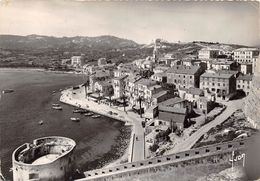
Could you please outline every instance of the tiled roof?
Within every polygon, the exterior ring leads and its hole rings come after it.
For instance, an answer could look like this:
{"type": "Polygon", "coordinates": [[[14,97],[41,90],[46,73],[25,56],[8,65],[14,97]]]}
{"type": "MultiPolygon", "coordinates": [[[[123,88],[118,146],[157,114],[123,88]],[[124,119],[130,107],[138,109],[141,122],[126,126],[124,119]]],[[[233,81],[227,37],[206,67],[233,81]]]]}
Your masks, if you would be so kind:
{"type": "Polygon", "coordinates": [[[218,73],[205,73],[200,76],[202,77],[217,78],[229,78],[233,76],[233,74],[218,73]]]}
{"type": "Polygon", "coordinates": [[[151,80],[149,79],[145,79],[143,78],[139,80],[135,83],[138,84],[144,85],[149,87],[157,84],[156,81],[151,80]]]}
{"type": "Polygon", "coordinates": [[[161,91],[157,93],[152,96],[154,98],[158,98],[162,96],[167,94],[169,92],[164,90],[162,91],[161,91]]]}
{"type": "Polygon", "coordinates": [[[259,51],[259,49],[257,48],[241,48],[234,50],[235,51],[259,51]]]}
{"type": "Polygon", "coordinates": [[[182,125],[184,121],[186,116],[184,115],[186,114],[180,114],[176,113],[172,112],[174,113],[164,112],[159,112],[158,119],[167,121],[171,121],[171,120],[176,123],[181,123],[182,125]]]}
{"type": "Polygon", "coordinates": [[[237,80],[244,80],[251,81],[253,77],[252,75],[241,75],[239,76],[238,76],[237,80]]]}
{"type": "Polygon", "coordinates": [[[166,106],[175,104],[180,102],[187,101],[179,97],[173,97],[175,98],[171,98],[163,102],[159,103],[161,105],[166,106]]]}
{"type": "Polygon", "coordinates": [[[197,71],[201,68],[198,66],[188,66],[178,65],[176,66],[175,66],[169,69],[167,72],[168,73],[184,74],[193,75],[197,72],[199,72],[197,71]]]}

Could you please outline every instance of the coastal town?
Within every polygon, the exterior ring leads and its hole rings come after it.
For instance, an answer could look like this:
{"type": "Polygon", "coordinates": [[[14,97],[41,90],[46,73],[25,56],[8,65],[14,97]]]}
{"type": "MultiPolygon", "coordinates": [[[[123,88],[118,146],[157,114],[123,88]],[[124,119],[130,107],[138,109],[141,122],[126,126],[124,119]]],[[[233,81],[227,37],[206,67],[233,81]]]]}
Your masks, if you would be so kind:
{"type": "MultiPolygon", "coordinates": [[[[234,152],[231,148],[243,150],[244,141],[256,133],[259,129],[259,123],[255,117],[259,114],[257,105],[252,116],[252,102],[259,98],[257,93],[259,85],[257,77],[259,76],[259,49],[254,47],[245,47],[235,48],[217,43],[204,44],[195,43],[202,47],[196,51],[189,51],[176,57],[176,52],[172,53],[163,51],[165,42],[161,39],[157,39],[151,44],[153,49],[152,54],[146,57],[129,62],[117,64],[105,57],[100,57],[95,64],[90,64],[83,54],[60,60],[60,64],[70,70],[70,74],[76,74],[82,77],[82,84],[58,90],[60,103],[52,103],[52,109],[57,112],[62,111],[64,104],[74,106],[73,115],[70,119],[75,124],[80,124],[82,116],[76,116],[82,114],[86,117],[98,118],[102,116],[123,122],[127,126],[131,127],[130,139],[126,148],[120,158],[109,163],[96,170],[84,170],[76,169],[70,164],[74,161],[73,151],[77,146],[75,142],[69,138],[50,136],[34,140],[32,145],[27,143],[16,149],[13,153],[13,163],[12,170],[14,180],[45,178],[58,178],[66,176],[68,180],[103,180],[121,177],[130,179],[142,170],[142,166],[148,164],[147,170],[155,169],[159,166],[169,169],[166,165],[180,163],[175,160],[181,158],[180,154],[184,154],[187,160],[194,159],[190,154],[199,154],[201,150],[206,149],[206,153],[216,146],[216,150],[220,150],[228,144],[227,153],[234,152]],[[53,164],[55,160],[64,160],[59,163],[58,167],[53,164]],[[65,171],[57,175],[59,167],[65,171]],[[41,168],[41,164],[49,164],[46,168],[41,168]],[[38,169],[42,170],[40,175],[38,169]]],[[[213,150],[214,159],[219,159],[218,154],[223,155],[223,152],[216,154],[213,150]]],[[[3,92],[5,94],[15,92],[11,89],[3,92]]],[[[59,73],[60,71],[50,69],[46,71],[59,73]]],[[[44,125],[45,121],[39,120],[38,125],[44,125]]],[[[200,155],[195,159],[202,159],[205,155],[200,155]]],[[[244,154],[242,151],[236,154],[244,154]]],[[[259,104],[259,100],[254,105],[259,104]]],[[[244,161],[239,163],[244,165],[244,161]]],[[[53,95],[57,92],[53,91],[53,95]]]]}
{"type": "MultiPolygon", "coordinates": [[[[220,125],[236,112],[243,110],[244,100],[248,96],[251,89],[253,77],[256,71],[256,66],[259,56],[259,49],[255,48],[242,48],[230,50],[218,48],[215,46],[209,46],[201,48],[198,52],[186,55],[181,59],[176,59],[173,54],[160,52],[160,40],[155,40],[153,50],[153,54],[143,59],[138,59],[132,62],[123,64],[116,65],[111,63],[105,58],[98,59],[97,65],[83,64],[84,56],[72,56],[69,65],[86,77],[86,81],[81,85],[62,91],[60,101],[65,103],[122,121],[127,125],[133,125],[131,139],[128,149],[123,157],[116,162],[106,166],[109,167],[128,162],[135,162],[159,156],[171,154],[192,149],[195,144],[213,128],[220,125]]],[[[248,137],[252,135],[252,131],[245,130],[241,127],[236,130],[224,129],[222,134],[226,133],[230,138],[224,141],[230,141],[248,137]]],[[[259,124],[250,119],[245,119],[252,129],[259,129],[259,124]]],[[[221,142],[216,140],[209,144],[221,142]]]]}
{"type": "Polygon", "coordinates": [[[0,0],[0,181],[256,181],[260,179],[260,75],[259,2],[255,1],[214,2],[192,1],[117,1],[102,1],[68,0],[64,1],[0,0]]]}

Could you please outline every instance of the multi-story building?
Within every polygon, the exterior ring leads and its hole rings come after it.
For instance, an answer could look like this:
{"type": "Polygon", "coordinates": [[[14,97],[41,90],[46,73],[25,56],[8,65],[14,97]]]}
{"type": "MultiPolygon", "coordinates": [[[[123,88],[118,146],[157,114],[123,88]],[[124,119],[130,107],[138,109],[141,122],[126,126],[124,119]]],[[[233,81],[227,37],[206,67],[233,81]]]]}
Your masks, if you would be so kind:
{"type": "Polygon", "coordinates": [[[240,71],[244,74],[250,74],[254,73],[254,70],[253,65],[257,58],[259,54],[259,49],[255,48],[242,48],[234,50],[234,60],[242,65],[240,71]]]}
{"type": "Polygon", "coordinates": [[[126,82],[127,81],[125,81],[128,76],[127,75],[123,75],[125,76],[117,77],[113,78],[113,82],[114,94],[114,98],[117,99],[121,98],[123,95],[125,90],[126,82]]]}
{"type": "Polygon", "coordinates": [[[219,70],[237,70],[238,68],[238,67],[237,63],[228,59],[213,59],[210,63],[209,67],[207,68],[209,69],[213,69],[218,71],[219,70]]]}
{"type": "Polygon", "coordinates": [[[157,73],[153,74],[150,78],[151,80],[159,82],[167,82],[167,77],[166,73],[157,73]]]}
{"type": "Polygon", "coordinates": [[[259,49],[255,48],[241,48],[234,50],[234,60],[239,63],[246,63],[251,64],[253,63],[253,59],[257,57],[259,54],[259,49]]]}
{"type": "Polygon", "coordinates": [[[110,93],[112,98],[113,93],[112,95],[110,91],[112,90],[113,86],[112,81],[110,80],[106,80],[108,81],[101,81],[95,82],[94,87],[94,92],[100,91],[99,92],[100,96],[101,96],[105,97],[110,95],[110,93]]]}
{"type": "Polygon", "coordinates": [[[253,76],[251,75],[241,75],[237,77],[236,82],[236,89],[238,90],[242,90],[244,91],[246,95],[248,95],[250,91],[252,83],[252,80],[253,76]]]}
{"type": "Polygon", "coordinates": [[[81,68],[83,65],[83,57],[81,56],[72,56],[71,59],[71,63],[72,67],[77,68],[81,68]]]}
{"type": "Polygon", "coordinates": [[[100,70],[102,71],[97,71],[93,74],[89,76],[89,85],[88,89],[89,89],[88,91],[94,92],[95,90],[94,84],[97,82],[99,82],[109,80],[111,79],[111,74],[110,72],[105,70],[100,70]]]}
{"type": "Polygon", "coordinates": [[[236,88],[236,80],[234,75],[233,74],[219,73],[205,73],[200,76],[200,89],[206,89],[210,91],[211,93],[215,94],[215,97],[218,98],[226,99],[228,95],[235,92],[236,88]]]}
{"type": "Polygon", "coordinates": [[[214,49],[206,47],[207,48],[202,48],[202,49],[198,51],[198,58],[201,59],[206,59],[217,58],[218,54],[219,56],[219,51],[218,49],[214,49]]]}
{"type": "Polygon", "coordinates": [[[182,88],[199,87],[199,77],[203,71],[200,66],[185,66],[181,65],[183,66],[175,66],[171,68],[166,72],[167,76],[167,83],[175,85],[177,89],[181,87],[182,88]]]}

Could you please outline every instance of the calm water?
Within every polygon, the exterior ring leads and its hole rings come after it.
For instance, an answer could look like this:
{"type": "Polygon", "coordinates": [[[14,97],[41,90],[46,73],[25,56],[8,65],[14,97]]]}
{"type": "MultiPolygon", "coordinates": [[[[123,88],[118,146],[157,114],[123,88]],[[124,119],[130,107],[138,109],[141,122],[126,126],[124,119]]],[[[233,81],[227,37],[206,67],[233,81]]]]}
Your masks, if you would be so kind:
{"type": "Polygon", "coordinates": [[[79,75],[58,74],[24,70],[12,70],[0,69],[0,90],[7,89],[14,89],[15,92],[8,94],[2,94],[0,101],[0,151],[2,172],[6,178],[11,179],[13,174],[9,170],[11,166],[11,155],[15,148],[26,142],[30,142],[36,138],[46,136],[65,136],[73,139],[77,142],[76,153],[78,167],[83,170],[99,167],[101,163],[112,159],[118,157],[117,148],[123,146],[117,141],[126,139],[129,130],[123,126],[121,122],[113,120],[109,118],[102,117],[98,119],[94,119],[78,115],[82,120],[78,123],[73,122],[68,118],[73,117],[72,107],[67,105],[62,104],[63,111],[56,111],[51,109],[52,103],[57,103],[59,99],[60,93],[51,94],[52,92],[73,85],[77,85],[83,82],[83,77],[79,75]],[[38,124],[39,120],[45,120],[43,125],[38,124]]]}

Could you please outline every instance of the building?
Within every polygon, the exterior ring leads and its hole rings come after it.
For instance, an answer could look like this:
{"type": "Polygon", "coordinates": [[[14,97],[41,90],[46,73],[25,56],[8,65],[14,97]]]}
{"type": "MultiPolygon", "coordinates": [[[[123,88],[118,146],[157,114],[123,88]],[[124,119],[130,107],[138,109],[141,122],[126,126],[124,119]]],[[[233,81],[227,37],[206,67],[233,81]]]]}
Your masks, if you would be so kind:
{"type": "Polygon", "coordinates": [[[26,143],[20,146],[14,151],[12,155],[13,173],[13,181],[46,180],[59,181],[63,180],[67,180],[71,179],[72,173],[74,169],[74,158],[73,154],[76,144],[72,139],[67,138],[63,137],[58,137],[54,136],[52,137],[48,137],[40,138],[33,140],[33,143],[26,143]]]}
{"type": "Polygon", "coordinates": [[[163,82],[163,83],[167,82],[167,77],[166,73],[157,73],[153,74],[150,78],[151,80],[159,82],[163,82]]]}
{"type": "Polygon", "coordinates": [[[178,97],[174,97],[160,103],[159,102],[158,109],[158,121],[157,121],[159,125],[165,125],[170,126],[172,120],[181,130],[184,126],[184,122],[187,118],[188,108],[187,110],[188,104],[189,104],[187,100],[182,99],[178,97]]]}
{"type": "Polygon", "coordinates": [[[204,114],[207,113],[205,114],[209,113],[213,108],[214,110],[215,104],[213,101],[209,100],[205,97],[199,97],[199,98],[196,103],[197,103],[197,108],[201,110],[204,114]]]}
{"type": "Polygon", "coordinates": [[[167,71],[170,67],[166,66],[157,66],[153,68],[153,72],[156,74],[157,73],[163,73],[167,71]]]}
{"type": "Polygon", "coordinates": [[[244,74],[252,74],[253,72],[253,64],[249,63],[240,63],[240,72],[244,74]]]}
{"type": "Polygon", "coordinates": [[[81,56],[72,56],[71,59],[71,63],[72,67],[77,68],[81,68],[83,65],[83,57],[81,56]]]}
{"type": "Polygon", "coordinates": [[[204,71],[198,66],[191,66],[189,67],[181,65],[182,66],[175,66],[171,68],[166,72],[167,76],[167,83],[175,85],[177,89],[182,88],[199,87],[199,78],[201,74],[204,71]]]}
{"type": "Polygon", "coordinates": [[[125,93],[126,79],[129,76],[125,75],[124,76],[118,77],[113,78],[113,84],[114,94],[114,98],[117,99],[121,98],[124,94],[125,93]]]}
{"type": "Polygon", "coordinates": [[[259,54],[259,49],[255,48],[240,48],[235,50],[234,51],[234,60],[239,63],[242,63],[253,64],[254,57],[255,59],[259,54]]]}
{"type": "Polygon", "coordinates": [[[94,87],[94,91],[95,93],[99,92],[99,96],[106,97],[111,95],[112,98],[113,94],[113,88],[112,81],[107,80],[105,81],[101,81],[95,82],[94,87]],[[111,93],[110,91],[112,91],[112,95],[111,93]]]}
{"type": "Polygon", "coordinates": [[[89,91],[93,92],[95,91],[94,86],[96,82],[100,82],[110,80],[111,78],[111,73],[109,71],[105,70],[99,70],[101,71],[97,71],[93,74],[89,76],[89,91]]]}
{"type": "Polygon", "coordinates": [[[188,101],[193,103],[196,108],[196,103],[200,97],[204,96],[204,92],[203,90],[198,88],[191,87],[187,89],[185,88],[181,88],[177,91],[179,91],[179,97],[183,99],[188,100],[188,101]]]}
{"type": "Polygon", "coordinates": [[[107,63],[107,62],[106,58],[99,58],[98,61],[98,66],[106,65],[107,63]]]}
{"type": "Polygon", "coordinates": [[[208,68],[209,69],[218,70],[216,71],[221,70],[237,70],[238,68],[238,64],[235,62],[228,59],[213,59],[210,63],[210,64],[208,68]]]}
{"type": "Polygon", "coordinates": [[[227,95],[228,96],[236,91],[236,80],[234,75],[233,74],[221,73],[205,73],[200,76],[200,89],[206,89],[208,90],[215,95],[216,98],[227,99],[227,95]]]}
{"type": "Polygon", "coordinates": [[[198,58],[201,59],[208,59],[217,58],[218,54],[219,56],[219,51],[218,49],[214,49],[206,47],[207,48],[202,48],[202,49],[198,51],[198,58]]]}
{"type": "Polygon", "coordinates": [[[239,90],[243,90],[247,96],[249,94],[252,84],[252,80],[253,76],[251,75],[240,75],[236,80],[236,89],[239,90]]]}
{"type": "Polygon", "coordinates": [[[255,48],[241,48],[234,50],[234,60],[242,65],[240,71],[244,74],[250,74],[254,73],[254,67],[256,66],[253,66],[256,61],[256,60],[259,55],[259,49],[255,48]]]}

